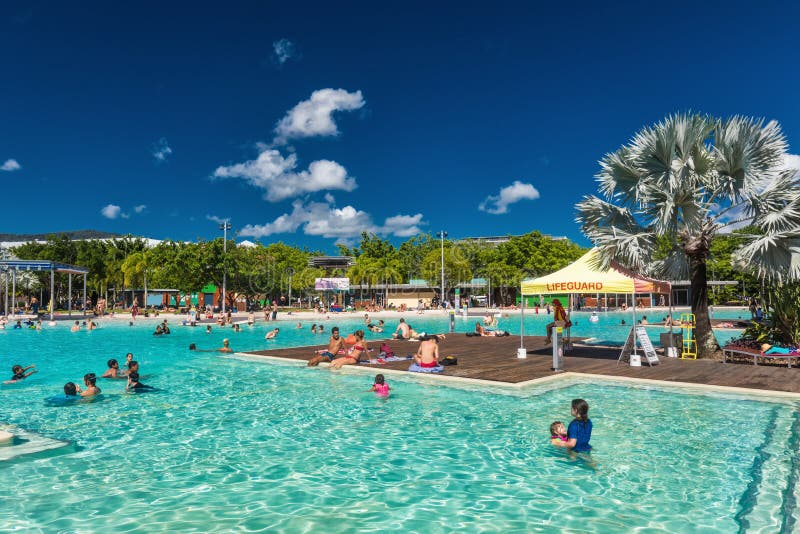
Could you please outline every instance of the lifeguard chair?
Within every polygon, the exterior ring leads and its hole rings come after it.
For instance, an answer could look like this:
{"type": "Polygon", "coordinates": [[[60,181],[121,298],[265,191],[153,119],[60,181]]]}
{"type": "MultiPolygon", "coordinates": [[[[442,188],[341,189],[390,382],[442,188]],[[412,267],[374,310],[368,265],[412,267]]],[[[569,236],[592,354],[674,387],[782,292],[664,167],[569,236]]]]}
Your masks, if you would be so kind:
{"type": "Polygon", "coordinates": [[[691,313],[685,313],[680,315],[680,323],[682,335],[682,348],[681,359],[697,359],[697,342],[694,336],[694,332],[696,325],[695,315],[691,313]]]}

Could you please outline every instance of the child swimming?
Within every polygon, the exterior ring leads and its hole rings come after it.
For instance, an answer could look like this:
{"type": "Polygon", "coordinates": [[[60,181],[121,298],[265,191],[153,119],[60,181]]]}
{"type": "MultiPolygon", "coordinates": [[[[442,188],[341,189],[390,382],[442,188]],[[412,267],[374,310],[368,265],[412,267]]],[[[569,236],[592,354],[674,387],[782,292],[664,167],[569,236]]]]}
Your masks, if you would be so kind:
{"type": "Polygon", "coordinates": [[[12,368],[13,377],[9,380],[5,381],[6,384],[14,383],[22,380],[34,374],[39,371],[35,370],[25,373],[29,370],[35,368],[35,365],[30,365],[24,368],[20,365],[13,365],[12,368]]]}
{"type": "Polygon", "coordinates": [[[558,444],[568,441],[566,428],[561,421],[554,421],[550,426],[550,431],[551,435],[550,440],[553,445],[559,446],[558,444]]]}
{"type": "Polygon", "coordinates": [[[377,396],[382,397],[388,397],[390,388],[388,384],[385,383],[385,379],[383,374],[377,374],[373,385],[370,391],[375,392],[377,396]]]}

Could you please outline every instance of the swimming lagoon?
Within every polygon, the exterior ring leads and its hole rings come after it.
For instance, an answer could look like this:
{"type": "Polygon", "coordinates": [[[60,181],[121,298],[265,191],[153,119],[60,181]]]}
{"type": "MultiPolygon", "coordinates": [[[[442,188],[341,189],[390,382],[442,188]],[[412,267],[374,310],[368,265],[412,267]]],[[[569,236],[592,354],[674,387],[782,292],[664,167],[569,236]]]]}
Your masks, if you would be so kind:
{"type": "MultiPolygon", "coordinates": [[[[174,327],[171,336],[153,337],[149,325],[103,324],[99,331],[70,333],[66,324],[45,331],[7,330],[0,332],[0,356],[7,365],[35,363],[41,372],[18,384],[0,386],[0,426],[20,427],[50,439],[64,441],[65,446],[0,462],[4,483],[0,496],[0,526],[27,531],[160,531],[221,532],[245,530],[351,532],[355,530],[449,532],[453,530],[622,532],[638,528],[669,532],[787,531],[794,528],[800,423],[795,402],[772,402],[719,394],[683,394],[679,390],[571,380],[524,388],[433,385],[389,375],[392,394],[387,401],[368,393],[373,376],[361,373],[332,373],[325,369],[187,351],[189,342],[204,348],[218,347],[225,336],[238,351],[268,347],[262,336],[273,325],[260,323],[235,335],[228,327],[205,334],[202,328],[174,327]],[[142,381],[161,390],[150,394],[125,394],[123,381],[101,380],[101,397],[64,406],[46,405],[45,398],[58,394],[66,380],[78,381],[85,372],[103,372],[107,358],[122,360],[129,350],[141,364],[142,381]],[[569,401],[576,396],[588,399],[595,428],[591,459],[573,457],[548,445],[548,425],[553,419],[569,420],[569,401]]],[[[297,344],[301,337],[284,321],[277,344],[297,344]]]]}

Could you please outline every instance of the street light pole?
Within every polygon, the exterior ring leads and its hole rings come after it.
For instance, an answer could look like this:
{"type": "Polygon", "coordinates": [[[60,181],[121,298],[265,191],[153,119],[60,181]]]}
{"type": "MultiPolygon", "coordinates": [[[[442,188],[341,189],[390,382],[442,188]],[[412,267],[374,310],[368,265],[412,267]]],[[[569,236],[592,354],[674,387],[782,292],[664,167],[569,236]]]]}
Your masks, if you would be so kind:
{"type": "Polygon", "coordinates": [[[288,304],[291,309],[292,303],[292,277],[294,273],[294,269],[290,267],[286,270],[289,278],[288,297],[288,304]]]}
{"type": "Polygon", "coordinates": [[[444,231],[441,231],[436,234],[441,240],[441,292],[442,306],[444,306],[445,298],[445,280],[444,257],[444,238],[448,236],[448,233],[444,231]]]}
{"type": "Polygon", "coordinates": [[[221,309],[224,317],[226,310],[226,276],[227,274],[225,262],[227,250],[227,231],[231,229],[231,225],[229,219],[225,219],[223,223],[219,224],[220,231],[223,230],[223,274],[222,297],[222,305],[221,309]]]}

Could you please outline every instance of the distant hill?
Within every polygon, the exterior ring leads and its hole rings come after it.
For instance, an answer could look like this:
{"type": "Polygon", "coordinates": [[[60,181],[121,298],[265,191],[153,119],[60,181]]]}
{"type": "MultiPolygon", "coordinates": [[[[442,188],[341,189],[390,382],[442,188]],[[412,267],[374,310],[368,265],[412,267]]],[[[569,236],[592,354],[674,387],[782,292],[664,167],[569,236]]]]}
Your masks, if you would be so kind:
{"type": "Polygon", "coordinates": [[[56,235],[65,235],[71,239],[81,240],[86,239],[101,239],[125,237],[121,234],[92,230],[78,230],[74,231],[55,232],[38,234],[18,234],[0,233],[0,242],[25,242],[39,240],[46,240],[49,236],[56,235]]]}

